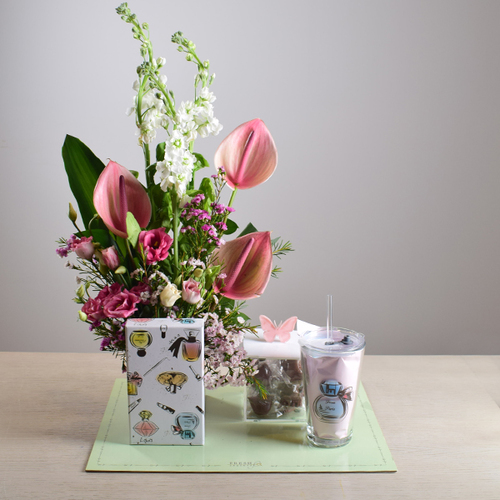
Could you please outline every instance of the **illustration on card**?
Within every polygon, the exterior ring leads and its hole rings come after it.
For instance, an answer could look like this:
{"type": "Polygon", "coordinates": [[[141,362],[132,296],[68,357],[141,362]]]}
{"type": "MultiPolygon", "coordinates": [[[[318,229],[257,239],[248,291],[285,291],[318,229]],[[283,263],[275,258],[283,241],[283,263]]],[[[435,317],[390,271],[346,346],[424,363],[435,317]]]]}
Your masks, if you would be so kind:
{"type": "Polygon", "coordinates": [[[148,374],[156,368],[167,359],[169,359],[169,357],[168,356],[161,359],[151,367],[144,373],[144,376],[148,375],[148,374]]]}
{"type": "Polygon", "coordinates": [[[170,393],[175,395],[178,390],[182,389],[182,387],[188,380],[188,376],[182,372],[172,371],[167,371],[159,374],[156,378],[159,383],[165,386],[165,389],[170,393]]]}
{"type": "Polygon", "coordinates": [[[167,335],[168,328],[167,324],[163,324],[159,326],[161,327],[160,328],[161,338],[164,339],[166,338],[166,333],[167,335]]]}
{"type": "Polygon", "coordinates": [[[153,340],[151,333],[145,330],[136,330],[131,333],[130,337],[130,341],[131,345],[137,349],[137,354],[140,358],[146,356],[146,348],[150,346],[153,340]]]}
{"type": "Polygon", "coordinates": [[[137,395],[138,393],[138,387],[142,386],[143,379],[136,370],[132,373],[127,371],[127,387],[128,395],[137,395]]]}
{"type": "Polygon", "coordinates": [[[199,373],[198,374],[191,364],[189,367],[191,371],[195,377],[197,381],[199,381],[203,378],[202,377],[199,373]]]}
{"type": "Polygon", "coordinates": [[[194,429],[199,425],[199,420],[198,416],[192,413],[188,412],[182,412],[176,417],[175,421],[175,425],[172,426],[172,431],[174,435],[180,435],[181,439],[188,440],[194,439],[195,437],[194,429]]]}
{"type": "Polygon", "coordinates": [[[142,400],[143,399],[139,398],[138,399],[129,404],[128,409],[128,413],[130,413],[139,405],[142,400]]]}
{"type": "Polygon", "coordinates": [[[172,353],[173,357],[178,358],[179,354],[179,350],[182,349],[182,357],[185,361],[192,362],[196,361],[199,359],[201,352],[201,342],[197,338],[198,334],[200,333],[199,330],[184,330],[184,334],[187,336],[180,336],[173,341],[169,349],[172,353]]]}
{"type": "Polygon", "coordinates": [[[172,414],[174,414],[176,410],[162,403],[158,402],[157,401],[157,406],[162,409],[172,414]]]}
{"type": "Polygon", "coordinates": [[[321,421],[326,422],[338,421],[342,419],[347,415],[348,409],[348,401],[352,401],[352,387],[344,388],[342,384],[336,380],[332,379],[323,381],[320,385],[320,390],[322,395],[318,396],[314,402],[313,409],[315,414],[321,421]]]}
{"type": "Polygon", "coordinates": [[[139,414],[142,420],[134,425],[133,429],[141,436],[145,437],[149,437],[155,434],[160,428],[153,422],[149,420],[152,416],[152,412],[146,410],[142,410],[139,414]]]}

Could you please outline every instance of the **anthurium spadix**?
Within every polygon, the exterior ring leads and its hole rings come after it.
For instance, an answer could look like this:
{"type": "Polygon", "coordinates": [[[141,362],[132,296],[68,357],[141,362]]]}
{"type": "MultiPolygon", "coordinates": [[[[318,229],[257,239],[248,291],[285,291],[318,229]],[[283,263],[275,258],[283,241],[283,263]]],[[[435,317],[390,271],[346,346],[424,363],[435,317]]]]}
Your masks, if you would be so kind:
{"type": "Polygon", "coordinates": [[[129,170],[110,160],[98,178],[94,191],[93,198],[95,209],[109,230],[116,235],[127,239],[127,212],[131,212],[142,229],[147,226],[151,217],[151,202],[143,186],[129,170]]]}
{"type": "Polygon", "coordinates": [[[277,150],[272,136],[262,120],[254,119],[239,126],[224,139],[218,148],[215,155],[215,168],[224,167],[226,174],[226,182],[233,189],[248,189],[256,186],[266,181],[273,173],[277,164],[277,150]]]}
{"type": "Polygon", "coordinates": [[[231,299],[238,300],[245,300],[257,297],[263,293],[270,278],[272,267],[272,248],[270,232],[254,232],[225,243],[215,253],[215,265],[221,265],[221,272],[224,278],[217,280],[214,284],[214,290],[231,299]]]}

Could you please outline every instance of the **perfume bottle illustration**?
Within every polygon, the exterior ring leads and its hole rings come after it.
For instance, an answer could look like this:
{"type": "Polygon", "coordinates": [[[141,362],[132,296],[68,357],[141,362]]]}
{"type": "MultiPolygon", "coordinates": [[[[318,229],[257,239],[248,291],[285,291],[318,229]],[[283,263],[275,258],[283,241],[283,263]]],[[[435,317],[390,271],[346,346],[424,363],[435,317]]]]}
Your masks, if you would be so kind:
{"type": "Polygon", "coordinates": [[[164,339],[166,338],[166,334],[168,329],[168,326],[165,324],[163,324],[160,326],[161,338],[164,339]]]}
{"type": "Polygon", "coordinates": [[[176,417],[175,421],[175,425],[172,426],[172,431],[174,435],[180,434],[181,439],[194,439],[195,435],[194,430],[199,424],[199,420],[198,416],[192,413],[188,412],[182,412],[176,417]]]}
{"type": "Polygon", "coordinates": [[[180,323],[181,324],[191,324],[195,322],[193,319],[189,318],[173,318],[173,320],[180,323]]]}
{"type": "Polygon", "coordinates": [[[157,425],[149,420],[153,414],[149,411],[145,410],[138,413],[142,420],[132,428],[140,435],[144,437],[149,437],[156,433],[160,429],[157,425]]]}
{"type": "Polygon", "coordinates": [[[172,344],[169,348],[173,355],[173,356],[177,358],[179,354],[179,351],[182,347],[182,358],[189,362],[193,362],[198,360],[200,356],[201,352],[201,342],[196,338],[199,333],[199,330],[185,330],[186,337],[178,337],[172,344]]]}
{"type": "Polygon", "coordinates": [[[140,357],[144,357],[146,354],[146,348],[150,346],[153,340],[152,335],[148,331],[144,330],[136,330],[131,333],[130,337],[130,341],[131,345],[137,348],[137,355],[140,357]]]}
{"type": "Polygon", "coordinates": [[[324,380],[320,385],[320,390],[323,396],[318,396],[314,402],[313,408],[314,412],[319,419],[324,422],[332,422],[341,420],[347,415],[348,409],[347,401],[352,401],[352,387],[348,387],[344,389],[343,385],[335,379],[324,380]]]}
{"type": "Polygon", "coordinates": [[[135,373],[127,372],[127,387],[128,395],[137,395],[138,393],[138,387],[142,386],[143,379],[138,373],[137,371],[133,372],[135,373]]]}
{"type": "Polygon", "coordinates": [[[164,385],[167,392],[174,394],[181,389],[184,384],[188,379],[187,375],[181,372],[170,371],[168,372],[162,372],[157,376],[157,380],[160,384],[164,385]]]}

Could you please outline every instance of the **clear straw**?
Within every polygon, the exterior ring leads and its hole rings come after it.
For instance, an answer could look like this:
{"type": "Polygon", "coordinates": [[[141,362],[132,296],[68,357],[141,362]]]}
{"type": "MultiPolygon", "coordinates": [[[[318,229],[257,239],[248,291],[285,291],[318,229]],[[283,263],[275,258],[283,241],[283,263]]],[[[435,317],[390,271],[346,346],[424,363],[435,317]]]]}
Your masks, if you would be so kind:
{"type": "Polygon", "coordinates": [[[327,337],[330,339],[334,338],[333,337],[333,296],[331,295],[327,295],[327,313],[328,311],[327,318],[327,337]]]}

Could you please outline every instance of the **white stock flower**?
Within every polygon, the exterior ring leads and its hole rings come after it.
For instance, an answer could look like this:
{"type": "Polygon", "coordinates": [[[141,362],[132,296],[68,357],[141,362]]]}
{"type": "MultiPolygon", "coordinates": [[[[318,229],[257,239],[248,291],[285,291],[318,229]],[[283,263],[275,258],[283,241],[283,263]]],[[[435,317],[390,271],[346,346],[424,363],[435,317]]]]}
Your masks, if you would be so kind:
{"type": "Polygon", "coordinates": [[[169,187],[174,187],[179,197],[183,197],[186,192],[187,185],[192,179],[194,164],[196,160],[187,147],[186,140],[180,131],[175,130],[170,139],[166,144],[164,161],[157,162],[155,178],[155,182],[158,183],[163,191],[167,191],[169,187]]]}
{"type": "Polygon", "coordinates": [[[203,87],[200,94],[200,98],[207,102],[212,103],[216,100],[216,98],[214,94],[208,90],[208,87],[203,87]]]}
{"type": "MultiPolygon", "coordinates": [[[[157,97],[157,89],[151,88],[143,94],[141,102],[141,123],[139,124],[137,115],[136,119],[139,129],[138,133],[139,137],[139,144],[142,145],[142,143],[149,144],[156,138],[156,129],[166,127],[168,123],[168,118],[163,100],[157,97]]],[[[138,94],[134,98],[134,103],[132,107],[127,109],[127,115],[137,114],[138,98],[138,94]]],[[[140,83],[137,79],[133,85],[133,89],[138,93],[140,89],[140,83]]],[[[166,83],[166,77],[161,77],[162,83],[166,83]]]]}

